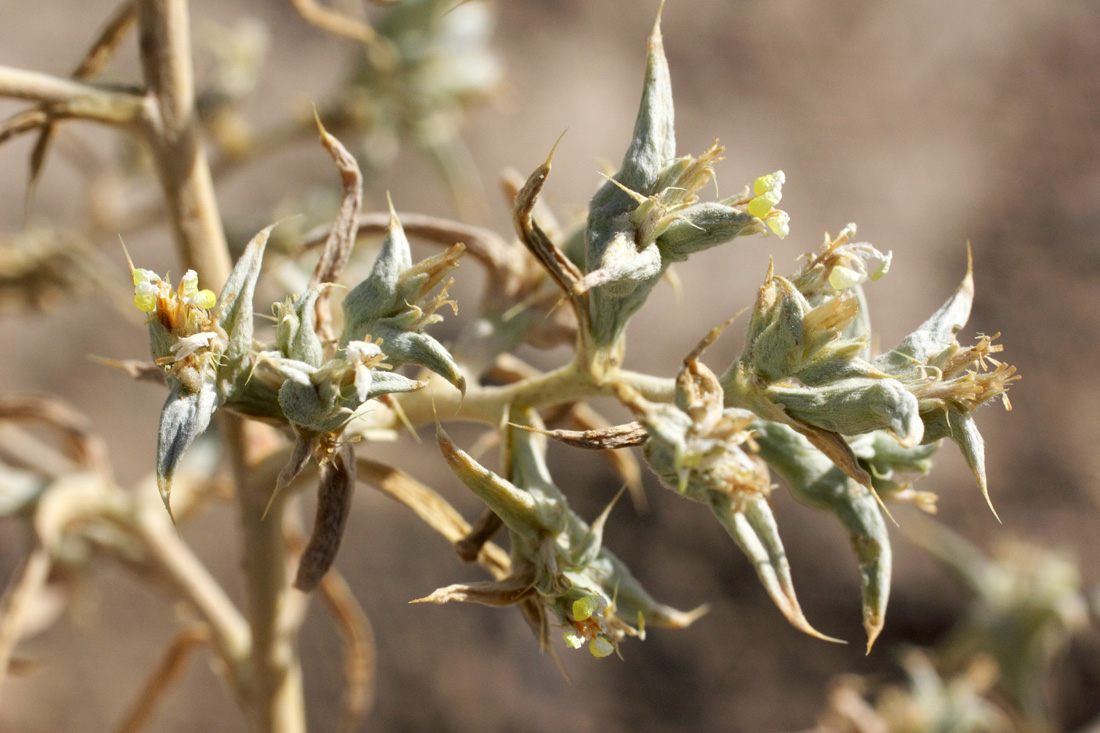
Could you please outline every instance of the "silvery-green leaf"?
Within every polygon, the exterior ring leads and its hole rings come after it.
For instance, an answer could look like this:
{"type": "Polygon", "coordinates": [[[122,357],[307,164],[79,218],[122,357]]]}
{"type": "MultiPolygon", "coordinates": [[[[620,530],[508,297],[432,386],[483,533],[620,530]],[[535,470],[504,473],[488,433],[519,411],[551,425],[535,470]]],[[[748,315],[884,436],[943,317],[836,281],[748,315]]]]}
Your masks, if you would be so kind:
{"type": "Polygon", "coordinates": [[[769,382],[783,379],[797,372],[801,365],[805,340],[804,317],[811,309],[803,297],[790,282],[781,277],[771,277],[765,285],[761,287],[750,323],[742,360],[769,382]]]}
{"type": "Polygon", "coordinates": [[[957,345],[955,336],[968,320],[974,296],[974,286],[971,268],[969,264],[966,275],[954,294],[927,320],[915,331],[904,339],[898,347],[874,360],[874,365],[887,372],[897,376],[912,371],[927,363],[935,356],[957,345]]]}
{"type": "Polygon", "coordinates": [[[602,549],[603,531],[610,513],[623,491],[619,492],[591,524],[586,534],[572,551],[572,560],[576,566],[586,566],[595,561],[602,549]]]}
{"type": "Polygon", "coordinates": [[[466,388],[465,378],[454,358],[445,347],[433,337],[427,334],[395,329],[378,324],[374,336],[382,339],[382,349],[386,357],[386,361],[393,366],[412,364],[422,366],[438,374],[464,393],[466,388]]]}
{"type": "Polygon", "coordinates": [[[591,199],[585,237],[585,262],[587,273],[604,272],[585,284],[584,288],[592,293],[591,326],[592,335],[598,344],[609,345],[617,340],[630,316],[640,308],[653,285],[663,272],[659,251],[654,245],[639,252],[634,230],[627,215],[638,205],[618,184],[644,195],[649,195],[661,172],[675,157],[674,113],[669,72],[663,49],[658,18],[648,44],[647,69],[633,137],[615,181],[607,180],[591,199]],[[613,283],[607,292],[607,283],[613,283]]]}
{"type": "Polygon", "coordinates": [[[679,212],[675,221],[657,237],[656,243],[666,263],[684,261],[692,254],[726,243],[740,235],[758,231],[755,217],[745,212],[720,203],[706,202],[693,205],[679,212]]]}
{"type": "Polygon", "coordinates": [[[585,276],[578,286],[590,294],[589,327],[595,342],[600,345],[612,345],[622,333],[630,317],[641,308],[653,287],[659,280],[665,268],[656,243],[638,251],[632,229],[615,232],[605,241],[597,242],[595,231],[590,229],[589,263],[594,269],[585,276]]]}
{"type": "Polygon", "coordinates": [[[859,354],[865,352],[867,346],[859,341],[837,340],[837,347],[827,347],[828,353],[812,360],[809,364],[803,365],[797,373],[798,382],[810,387],[824,386],[842,380],[856,378],[881,378],[888,375],[860,358],[859,354]]]}
{"type": "Polygon", "coordinates": [[[352,411],[341,406],[338,388],[327,382],[315,385],[307,374],[286,371],[287,378],[278,392],[279,403],[287,419],[294,424],[313,432],[323,433],[336,429],[352,417],[352,411]]]}
{"type": "Polygon", "coordinates": [[[972,414],[949,403],[945,405],[939,405],[920,414],[925,424],[924,442],[929,443],[945,437],[949,438],[958,445],[981,490],[982,494],[995,517],[1000,521],[989,496],[985,465],[984,448],[984,441],[978,430],[972,414]]]}
{"type": "Polygon", "coordinates": [[[870,441],[868,454],[857,453],[861,460],[867,463],[876,474],[885,475],[895,472],[910,473],[924,476],[930,471],[932,464],[931,457],[939,449],[938,441],[928,442],[909,448],[902,447],[895,439],[883,432],[875,432],[868,435],[870,441]]]}
{"type": "Polygon", "coordinates": [[[685,628],[707,612],[707,606],[701,606],[688,612],[684,612],[656,601],[635,578],[627,567],[616,555],[606,548],[601,548],[598,560],[592,563],[603,580],[603,586],[615,601],[616,612],[621,618],[632,620],[641,618],[645,624],[667,628],[685,628]]]}
{"type": "MultiPolygon", "coordinates": [[[[631,141],[616,179],[627,188],[647,195],[662,171],[675,157],[674,109],[669,68],[664,54],[659,16],[647,44],[647,63],[642,95],[631,141]]],[[[613,183],[607,182],[593,200],[593,208],[600,208],[609,199],[620,202],[619,210],[630,199],[613,183]]]]}
{"type": "Polygon", "coordinates": [[[367,401],[386,394],[410,392],[422,388],[426,383],[414,380],[399,374],[382,370],[372,370],[372,379],[370,388],[367,395],[367,401]]]}
{"type": "Polygon", "coordinates": [[[575,289],[582,292],[599,288],[602,293],[616,299],[623,299],[630,295],[641,285],[647,283],[651,285],[661,275],[663,268],[660,252],[655,244],[639,249],[634,239],[628,233],[620,233],[609,242],[602,252],[597,268],[587,274],[575,289]]]}
{"type": "Polygon", "coordinates": [[[315,305],[320,294],[325,286],[318,286],[310,289],[293,303],[288,306],[279,322],[276,332],[276,342],[280,351],[289,358],[317,367],[323,363],[323,346],[313,326],[315,305]]]}
{"type": "MultiPolygon", "coordinates": [[[[274,224],[260,231],[249,243],[235,265],[221,292],[215,307],[216,323],[228,334],[228,344],[223,356],[223,365],[219,370],[219,380],[223,382],[226,376],[235,381],[242,377],[241,371],[251,372],[243,366],[252,347],[253,325],[253,297],[256,283],[261,269],[264,250],[274,224]]],[[[223,384],[223,390],[230,391],[223,384]]]]}
{"type": "Polygon", "coordinates": [[[167,357],[171,358],[173,354],[171,348],[179,341],[179,337],[173,334],[162,324],[158,318],[150,318],[147,322],[147,328],[150,339],[150,350],[154,362],[159,359],[167,357]]]}
{"type": "Polygon", "coordinates": [[[768,398],[785,408],[786,413],[801,422],[844,435],[856,435],[882,429],[890,430],[905,448],[920,444],[924,429],[917,400],[898,380],[857,378],[836,382],[820,387],[789,387],[777,385],[770,385],[765,393],[768,398]]]}
{"type": "Polygon", "coordinates": [[[484,467],[454,444],[442,427],[437,425],[437,439],[444,457],[456,476],[496,513],[511,531],[536,545],[546,533],[556,534],[561,531],[560,522],[549,526],[540,503],[530,492],[518,487],[484,467]]]}
{"type": "Polygon", "coordinates": [[[348,293],[343,304],[345,323],[339,345],[344,346],[348,341],[364,338],[373,322],[390,314],[396,306],[403,305],[398,299],[398,286],[401,273],[412,267],[411,250],[403,228],[391,209],[391,221],[380,252],[374,263],[370,275],[348,293]]]}
{"type": "Polygon", "coordinates": [[[161,412],[158,435],[156,473],[158,489],[166,508],[171,516],[170,498],[172,479],[176,468],[183,454],[193,441],[207,429],[212,416],[219,406],[218,394],[212,384],[204,383],[199,391],[191,392],[178,388],[171,390],[161,412]]]}
{"type": "Polygon", "coordinates": [[[538,431],[545,427],[536,411],[529,408],[512,407],[509,411],[509,423],[505,435],[509,476],[513,483],[534,497],[545,525],[572,531],[571,540],[578,541],[589,529],[587,525],[576,518],[568,508],[568,500],[553,480],[545,459],[547,447],[546,435],[538,431]],[[528,426],[535,430],[527,430],[516,426],[528,426]],[[568,526],[571,519],[575,520],[572,526],[568,526]]]}
{"type": "Polygon", "coordinates": [[[648,191],[656,180],[660,172],[675,156],[674,110],[669,69],[664,52],[659,15],[647,43],[647,63],[643,90],[632,141],[625,155],[618,179],[625,186],[636,191],[648,191]]]}
{"type": "Polygon", "coordinates": [[[757,421],[754,425],[761,456],[784,481],[795,498],[808,506],[833,513],[849,533],[860,571],[864,625],[868,638],[868,652],[882,628],[889,595],[892,564],[891,548],[886,526],[876,500],[869,490],[850,479],[806,439],[787,426],[767,421],[757,421]]]}
{"type": "Polygon", "coordinates": [[[267,515],[275,501],[288,486],[301,474],[312,455],[313,441],[316,434],[309,431],[302,431],[292,423],[292,428],[295,433],[295,442],[290,456],[277,478],[275,487],[264,511],[263,518],[267,515]]]}
{"type": "Polygon", "coordinates": [[[708,504],[712,512],[753,565],[758,577],[771,599],[793,626],[814,637],[831,641],[842,641],[822,634],[812,627],[803,614],[795,592],[789,564],[770,505],[764,497],[744,496],[735,501],[727,494],[713,491],[708,493],[708,504]]]}

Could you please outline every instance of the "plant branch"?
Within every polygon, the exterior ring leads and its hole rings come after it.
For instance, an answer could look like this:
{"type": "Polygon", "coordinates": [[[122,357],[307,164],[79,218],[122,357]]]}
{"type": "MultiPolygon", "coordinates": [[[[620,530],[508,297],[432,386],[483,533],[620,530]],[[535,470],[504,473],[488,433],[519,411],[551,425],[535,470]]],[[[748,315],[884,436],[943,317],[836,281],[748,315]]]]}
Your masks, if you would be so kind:
{"type": "Polygon", "coordinates": [[[210,628],[214,645],[226,665],[230,680],[239,696],[246,676],[243,667],[247,659],[250,642],[250,631],[244,618],[222,588],[179,536],[160,503],[155,485],[140,487],[138,494],[148,500],[140,500],[133,512],[132,530],[139,536],[155,564],[181,597],[191,604],[210,628]]]}
{"type": "Polygon", "coordinates": [[[135,733],[147,729],[158,703],[185,670],[193,649],[208,640],[209,632],[205,627],[198,626],[185,629],[179,633],[166,650],[118,729],[122,733],[135,733]]]}
{"type": "Polygon", "coordinates": [[[109,90],[99,86],[61,78],[40,72],[24,70],[0,65],[0,97],[15,98],[51,105],[51,112],[64,117],[77,118],[113,125],[128,125],[136,122],[144,111],[141,97],[129,93],[109,90]]]}
{"type": "MultiPolygon", "coordinates": [[[[490,230],[438,217],[406,212],[397,215],[407,235],[420,238],[446,246],[461,242],[465,244],[469,255],[480,261],[491,269],[505,269],[517,254],[527,255],[522,250],[510,247],[506,241],[496,233],[490,230]]],[[[386,212],[361,213],[358,218],[358,237],[384,233],[390,225],[390,214],[386,212]]],[[[307,233],[301,246],[302,251],[312,249],[325,243],[333,227],[328,224],[316,228],[307,233]]]]}
{"type": "Polygon", "coordinates": [[[296,604],[292,602],[287,570],[287,546],[283,529],[284,515],[287,505],[285,492],[277,496],[267,507],[283,455],[277,454],[258,467],[253,458],[255,432],[266,427],[228,414],[221,424],[227,435],[233,462],[244,550],[243,560],[247,600],[247,613],[251,635],[248,715],[253,730],[292,733],[305,730],[300,667],[294,644],[297,626],[301,619],[296,604]]]}
{"type": "Polygon", "coordinates": [[[144,133],[150,146],[169,210],[176,243],[187,266],[196,270],[207,282],[219,285],[228,277],[231,264],[214,194],[212,179],[194,108],[194,86],[190,48],[188,12],[185,0],[141,0],[138,6],[141,57],[149,104],[145,106],[144,133]]]}
{"type": "Polygon", "coordinates": [[[413,425],[427,424],[437,418],[441,421],[471,421],[497,425],[509,405],[520,405],[537,409],[599,396],[614,396],[613,385],[617,383],[631,386],[652,402],[671,402],[675,388],[674,381],[625,370],[616,370],[599,380],[575,362],[551,372],[503,386],[480,387],[470,386],[464,396],[439,379],[431,379],[427,388],[402,396],[400,404],[409,422],[413,425]]]}

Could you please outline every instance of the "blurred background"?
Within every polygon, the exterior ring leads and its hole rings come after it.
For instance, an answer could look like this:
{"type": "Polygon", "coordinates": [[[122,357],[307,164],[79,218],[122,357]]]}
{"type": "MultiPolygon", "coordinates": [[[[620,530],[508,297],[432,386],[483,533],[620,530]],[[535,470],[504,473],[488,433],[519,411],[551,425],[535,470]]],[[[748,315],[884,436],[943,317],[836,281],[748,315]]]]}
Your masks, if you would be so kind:
{"type": "MultiPolygon", "coordinates": [[[[699,154],[717,137],[728,149],[716,172],[721,197],[778,168],[787,174],[782,207],[791,214],[791,237],[741,239],[678,266],[683,296],[662,285],[630,326],[627,365],[669,377],[706,330],[751,304],[771,258],[780,274],[850,221],[859,225],[859,237],[895,254],[890,274],[867,290],[877,344],[893,346],[943,302],[965,274],[969,241],[977,290],[974,312],[959,342],[1001,331],[1002,359],[1020,368],[1009,414],[996,403],[979,411],[997,524],[954,446],[946,444],[921,488],[939,494],[940,519],[981,548],[1013,537],[1064,550],[1077,560],[1087,592],[1100,585],[1100,382],[1100,4],[1019,0],[915,3],[671,0],[662,25],[676,102],[678,152],[699,154]]],[[[403,507],[362,486],[338,562],[372,621],[377,644],[377,702],[364,730],[805,730],[825,706],[829,680],[844,672],[896,678],[899,644],[931,644],[948,632],[965,600],[962,587],[894,528],[894,586],[884,634],[865,657],[857,570],[845,534],[835,522],[775,491],[773,501],[806,617],[822,632],[850,640],[845,647],[808,638],[788,625],[759,586],[751,566],[703,507],[680,500],[646,475],[650,510],[640,515],[624,501],[611,516],[604,539],[656,598],[683,609],[709,603],[711,612],[686,631],[652,630],[645,642],[625,644],[622,661],[559,650],[571,681],[564,677],[515,611],[408,603],[445,584],[481,578],[403,507]]],[[[476,162],[485,195],[454,201],[432,155],[413,144],[377,139],[364,209],[383,210],[387,189],[399,210],[465,218],[510,236],[512,219],[495,182],[503,168],[535,169],[565,129],[544,198],[566,223],[583,211],[607,160],[617,165],[630,139],[656,1],[510,0],[495,7],[496,28],[487,43],[502,70],[490,99],[467,106],[456,153],[476,162]]],[[[101,566],[64,622],[21,645],[19,653],[37,661],[36,674],[8,680],[0,692],[0,730],[103,730],[115,723],[168,640],[174,621],[171,605],[117,567],[101,566]]],[[[93,363],[87,355],[147,359],[145,333],[98,298],[59,297],[40,310],[5,301],[0,319],[0,383],[5,393],[32,391],[62,396],[92,417],[107,442],[124,486],[151,471],[163,389],[93,363]]],[[[260,130],[332,100],[355,64],[351,45],[307,25],[286,2],[195,0],[191,13],[200,83],[215,72],[218,31],[246,18],[269,46],[255,88],[240,105],[243,117],[260,130]]],[[[256,162],[225,170],[215,185],[235,245],[275,218],[316,206],[316,221],[330,216],[336,180],[327,156],[309,135],[256,162]]],[[[33,224],[77,227],[91,208],[110,228],[112,200],[157,197],[151,185],[87,195],[101,162],[134,154],[115,131],[65,124],[38,186],[33,224]]],[[[0,0],[0,64],[67,75],[115,4],[114,0],[0,0]]],[[[157,716],[157,730],[238,730],[244,725],[234,703],[199,655],[157,716]]],[[[1086,632],[1061,650],[1048,696],[1061,727],[1074,730],[1100,711],[1100,641],[1086,632]]],[[[332,730],[340,705],[339,638],[319,612],[311,614],[300,637],[311,729],[332,730]]],[[[595,518],[621,482],[597,457],[552,448],[551,468],[580,516],[595,518]]],[[[227,505],[210,511],[182,532],[236,598],[240,596],[234,514],[227,505]]],[[[366,455],[410,469],[473,518],[479,507],[446,472],[427,430],[424,442],[367,446],[366,455]]],[[[29,138],[0,146],[0,234],[9,237],[23,228],[29,138]]],[[[179,273],[166,228],[152,223],[126,232],[127,247],[144,268],[179,273]]],[[[0,566],[7,578],[25,552],[26,534],[0,524],[0,566]]],[[[117,231],[94,241],[106,270],[127,282],[117,231]]],[[[139,78],[132,37],[103,76],[127,82],[139,78]]],[[[705,356],[716,370],[730,363],[742,346],[737,325],[705,356]]],[[[481,278],[472,262],[459,270],[458,301],[473,304],[481,278]]],[[[522,356],[549,367],[569,357],[565,350],[522,356]]],[[[458,431],[459,443],[469,445],[477,433],[458,431]]],[[[0,100],[4,117],[22,107],[0,100]]]]}

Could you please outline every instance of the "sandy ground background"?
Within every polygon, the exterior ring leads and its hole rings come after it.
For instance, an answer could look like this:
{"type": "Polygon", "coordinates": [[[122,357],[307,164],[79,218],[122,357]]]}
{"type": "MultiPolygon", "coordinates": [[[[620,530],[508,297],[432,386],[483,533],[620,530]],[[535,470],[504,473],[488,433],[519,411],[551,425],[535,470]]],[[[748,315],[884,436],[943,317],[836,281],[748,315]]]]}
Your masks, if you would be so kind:
{"type": "MultiPolygon", "coordinates": [[[[631,326],[629,362],[666,376],[706,330],[751,303],[771,256],[780,273],[794,270],[796,256],[819,246],[823,230],[858,222],[860,236],[895,254],[892,272],[868,291],[880,344],[894,344],[941,303],[965,272],[967,241],[973,246],[978,301],[964,336],[1002,331],[1006,357],[1024,376],[1012,391],[1013,412],[987,406],[978,419],[987,442],[991,491],[1005,526],[998,526],[952,445],[921,488],[940,493],[943,520],[980,545],[1013,536],[1068,549],[1078,557],[1088,588],[1100,582],[1097,492],[1100,335],[1100,4],[1020,0],[913,3],[674,0],[665,9],[664,37],[672,72],[680,152],[699,153],[717,136],[729,149],[716,174],[723,195],[776,168],[787,174],[783,206],[792,216],[791,237],[739,240],[678,268],[685,287],[681,303],[663,286],[631,326]]],[[[776,492],[774,502],[806,615],[819,629],[854,642],[840,647],[806,637],[787,625],[760,588],[750,566],[704,509],[680,500],[649,481],[651,512],[638,517],[625,502],[612,516],[605,538],[656,597],[683,608],[709,602],[712,612],[691,628],[624,645],[624,662],[563,653],[571,684],[539,650],[518,612],[405,604],[444,584],[478,577],[402,507],[361,489],[338,563],[373,621],[378,647],[378,700],[365,730],[799,730],[811,726],[834,674],[891,671],[898,643],[928,643],[946,631],[962,597],[948,577],[896,532],[895,584],[884,635],[869,658],[862,651],[857,571],[839,526],[776,492]]],[[[599,184],[599,160],[619,160],[631,134],[654,1],[512,0],[502,4],[495,44],[506,64],[509,83],[497,102],[472,113],[465,138],[489,186],[505,165],[530,171],[567,127],[545,197],[563,216],[581,207],[599,184]]],[[[21,646],[43,669],[0,690],[0,730],[103,730],[115,723],[170,636],[173,608],[113,566],[97,571],[80,614],[21,646]]],[[[0,317],[0,383],[4,392],[33,390],[59,395],[94,417],[108,441],[123,483],[150,471],[162,391],[89,363],[87,353],[143,359],[143,332],[87,300],[39,314],[0,317]]],[[[271,30],[273,51],[250,112],[260,123],[280,118],[303,99],[325,98],[345,67],[345,48],[298,20],[286,2],[194,2],[193,25],[255,15],[271,30]]],[[[0,0],[0,63],[65,74],[113,4],[113,0],[0,0]]],[[[331,166],[319,148],[307,143],[217,183],[231,230],[244,232],[268,222],[279,203],[331,182],[331,166]]],[[[157,718],[157,730],[239,730],[244,722],[200,655],[157,718]]],[[[340,697],[339,641],[320,613],[312,612],[301,637],[311,729],[332,730],[340,697]]],[[[407,149],[367,195],[367,208],[380,209],[388,188],[400,208],[451,215],[443,187],[422,154],[407,149]]],[[[615,493],[618,481],[596,459],[555,450],[550,459],[579,514],[592,518],[615,493]]],[[[234,516],[223,507],[184,529],[184,536],[239,597],[234,516]]],[[[81,178],[60,154],[42,179],[38,210],[41,219],[69,224],[79,218],[81,178]]],[[[471,516],[477,507],[449,477],[429,441],[425,446],[371,446],[367,453],[416,470],[471,516]]],[[[9,233],[21,225],[27,142],[21,141],[0,148],[0,228],[9,233]]],[[[154,229],[128,243],[159,270],[174,268],[166,231],[154,229]]],[[[1100,708],[1095,685],[1057,703],[1068,726],[1100,708]]],[[[25,538],[17,528],[0,526],[0,566],[7,575],[19,560],[25,538]]],[[[1064,663],[1097,682],[1095,638],[1064,663]]],[[[708,354],[708,364],[725,365],[741,347],[736,328],[708,354]]],[[[64,132],[108,149],[118,140],[112,133],[69,125],[64,132]]],[[[510,232],[506,208],[492,195],[483,223],[510,232]]],[[[135,66],[130,47],[111,70],[123,79],[135,66]]],[[[102,245],[123,279],[123,264],[110,241],[102,245]]],[[[547,366],[566,358],[558,352],[540,357],[547,366]]]]}

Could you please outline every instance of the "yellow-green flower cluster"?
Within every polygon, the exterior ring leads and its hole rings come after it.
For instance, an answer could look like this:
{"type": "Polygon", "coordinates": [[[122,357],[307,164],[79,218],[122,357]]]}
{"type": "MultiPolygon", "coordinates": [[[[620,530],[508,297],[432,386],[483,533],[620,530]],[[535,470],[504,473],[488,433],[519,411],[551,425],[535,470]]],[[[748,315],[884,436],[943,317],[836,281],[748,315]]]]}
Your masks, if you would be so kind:
{"type": "Polygon", "coordinates": [[[749,214],[765,222],[772,231],[782,239],[789,234],[789,224],[790,218],[788,213],[775,208],[782,198],[782,186],[785,181],[785,173],[780,170],[758,178],[753,182],[752,197],[748,202],[746,208],[749,214]]]}

